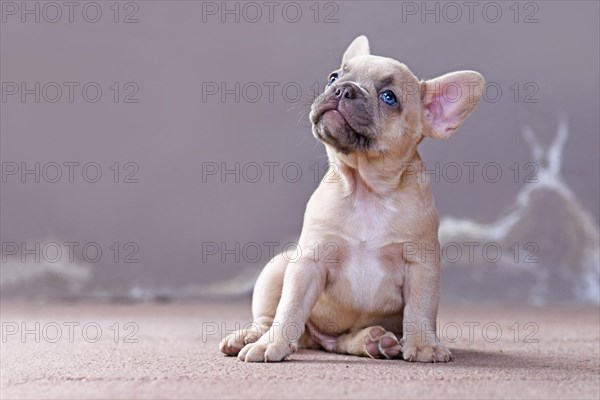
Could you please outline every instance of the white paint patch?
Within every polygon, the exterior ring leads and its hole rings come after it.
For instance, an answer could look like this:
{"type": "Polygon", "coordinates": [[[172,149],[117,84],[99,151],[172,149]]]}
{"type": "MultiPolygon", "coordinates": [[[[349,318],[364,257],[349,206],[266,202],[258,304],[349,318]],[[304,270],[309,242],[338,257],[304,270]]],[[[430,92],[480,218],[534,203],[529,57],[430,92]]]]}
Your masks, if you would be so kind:
{"type": "MultiPolygon", "coordinates": [[[[2,273],[0,275],[0,288],[18,287],[20,285],[26,285],[35,280],[42,280],[50,277],[64,282],[71,295],[80,295],[81,291],[85,284],[91,280],[93,276],[93,265],[84,262],[73,260],[69,260],[68,256],[63,255],[56,261],[46,261],[41,255],[39,261],[35,261],[35,256],[31,254],[22,261],[20,254],[12,255],[0,254],[2,261],[0,265],[2,273]]],[[[55,239],[34,241],[40,244],[40,248],[44,248],[46,244],[53,244],[65,242],[55,239]]]]}
{"type": "MultiPolygon", "coordinates": [[[[533,194],[542,190],[550,191],[560,198],[564,213],[570,217],[565,223],[570,224],[569,230],[581,233],[577,238],[564,237],[564,242],[575,248],[573,259],[565,261],[567,265],[559,266],[562,271],[576,273],[578,281],[575,291],[580,300],[600,304],[600,229],[593,215],[582,206],[576,195],[568,186],[561,173],[563,151],[569,135],[568,121],[564,116],[559,119],[557,134],[549,149],[545,151],[537,140],[532,128],[528,126],[523,127],[523,136],[531,150],[532,157],[539,169],[536,182],[526,183],[517,195],[515,203],[506,214],[490,223],[482,223],[470,220],[447,217],[442,219],[439,232],[441,244],[469,239],[509,243],[516,241],[511,238],[511,232],[522,230],[535,231],[536,219],[531,216],[531,210],[540,206],[534,200],[533,194]]],[[[548,275],[544,270],[544,265],[516,263],[508,261],[504,266],[530,269],[537,268],[535,272],[538,279],[535,292],[544,293],[548,275]]],[[[543,295],[534,294],[530,301],[535,304],[544,303],[543,295]]],[[[567,232],[566,226],[558,227],[567,232]]],[[[541,261],[548,261],[540,254],[541,261]]]]}

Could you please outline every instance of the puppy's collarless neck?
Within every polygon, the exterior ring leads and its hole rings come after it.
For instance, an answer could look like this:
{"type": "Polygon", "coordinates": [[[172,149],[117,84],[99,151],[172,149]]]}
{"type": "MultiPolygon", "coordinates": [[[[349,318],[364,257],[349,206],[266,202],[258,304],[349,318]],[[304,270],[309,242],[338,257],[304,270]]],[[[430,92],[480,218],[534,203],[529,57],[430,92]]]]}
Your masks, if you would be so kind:
{"type": "Polygon", "coordinates": [[[370,194],[381,197],[385,197],[402,190],[405,186],[417,181],[423,166],[421,159],[416,151],[411,156],[404,160],[400,160],[383,156],[374,156],[366,154],[353,154],[341,156],[330,154],[329,159],[334,169],[333,173],[339,176],[339,182],[343,188],[345,197],[361,194],[370,194]]]}

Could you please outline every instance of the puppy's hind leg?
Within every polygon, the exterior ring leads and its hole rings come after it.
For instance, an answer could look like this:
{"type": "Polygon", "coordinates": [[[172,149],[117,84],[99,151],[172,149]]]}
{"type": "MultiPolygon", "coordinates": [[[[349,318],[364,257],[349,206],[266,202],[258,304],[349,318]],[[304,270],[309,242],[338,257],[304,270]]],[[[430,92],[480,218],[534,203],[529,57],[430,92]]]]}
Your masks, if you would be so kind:
{"type": "Polygon", "coordinates": [[[318,327],[310,320],[307,324],[308,331],[314,341],[321,345],[324,350],[341,354],[346,354],[381,359],[381,358],[390,359],[401,357],[401,346],[398,339],[394,333],[390,332],[378,325],[365,328],[358,331],[348,333],[337,337],[328,335],[320,331],[318,327]]]}
{"type": "Polygon", "coordinates": [[[253,323],[238,331],[225,337],[220,344],[220,349],[225,355],[236,356],[246,344],[256,342],[262,335],[268,331],[272,324],[281,295],[285,271],[289,258],[282,253],[274,257],[264,268],[258,278],[253,291],[252,307],[253,323]]]}
{"type": "Polygon", "coordinates": [[[379,359],[389,359],[400,358],[402,349],[398,339],[394,333],[388,331],[379,325],[366,328],[340,336],[337,341],[336,353],[348,354],[379,359]]]}

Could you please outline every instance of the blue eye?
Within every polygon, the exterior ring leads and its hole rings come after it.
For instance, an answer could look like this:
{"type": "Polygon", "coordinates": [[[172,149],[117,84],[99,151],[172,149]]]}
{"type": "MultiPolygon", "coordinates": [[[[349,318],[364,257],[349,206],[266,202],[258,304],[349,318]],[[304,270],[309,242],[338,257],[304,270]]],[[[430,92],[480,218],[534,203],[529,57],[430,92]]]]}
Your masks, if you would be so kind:
{"type": "Polygon", "coordinates": [[[394,106],[397,105],[397,99],[395,95],[392,91],[388,90],[384,91],[385,92],[380,93],[379,98],[386,104],[390,106],[394,106]]]}

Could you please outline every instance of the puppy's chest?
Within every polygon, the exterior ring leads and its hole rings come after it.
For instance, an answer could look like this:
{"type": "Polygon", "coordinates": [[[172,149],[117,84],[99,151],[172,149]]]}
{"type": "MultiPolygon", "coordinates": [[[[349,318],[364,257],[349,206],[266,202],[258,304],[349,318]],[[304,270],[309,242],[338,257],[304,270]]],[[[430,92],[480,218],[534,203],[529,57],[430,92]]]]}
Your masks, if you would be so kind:
{"type": "Polygon", "coordinates": [[[402,303],[401,288],[403,281],[404,268],[401,253],[401,237],[395,229],[398,211],[392,206],[387,204],[380,204],[358,203],[346,217],[345,223],[339,236],[340,250],[344,253],[339,262],[330,272],[327,292],[340,303],[351,309],[372,312],[392,312],[400,308],[402,303]]]}
{"type": "Polygon", "coordinates": [[[328,269],[328,277],[325,292],[328,297],[348,309],[370,313],[390,313],[398,311],[402,306],[402,286],[404,279],[404,267],[400,245],[392,244],[375,248],[371,247],[369,241],[342,246],[344,254],[336,265],[328,269]]]}
{"type": "Polygon", "coordinates": [[[389,245],[382,248],[373,249],[364,243],[346,248],[346,253],[335,268],[329,270],[326,291],[327,295],[346,308],[359,311],[379,313],[387,313],[396,311],[402,306],[402,297],[401,290],[404,278],[404,268],[400,251],[397,246],[389,245]]]}

